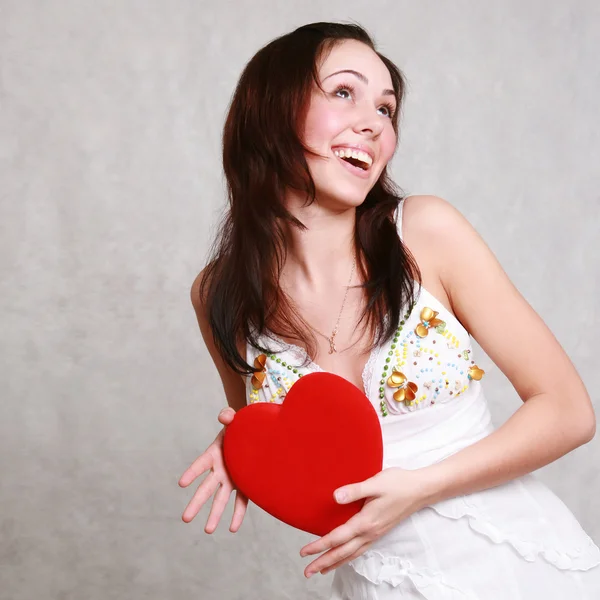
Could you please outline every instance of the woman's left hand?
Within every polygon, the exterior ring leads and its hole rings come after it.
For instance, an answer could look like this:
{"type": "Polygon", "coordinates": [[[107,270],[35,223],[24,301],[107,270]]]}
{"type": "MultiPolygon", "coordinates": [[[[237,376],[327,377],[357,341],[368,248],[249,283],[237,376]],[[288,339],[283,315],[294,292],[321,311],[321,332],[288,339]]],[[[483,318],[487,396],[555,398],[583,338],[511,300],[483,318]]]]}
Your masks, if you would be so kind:
{"type": "Polygon", "coordinates": [[[427,483],[422,470],[407,470],[394,467],[385,469],[373,477],[359,483],[344,486],[335,490],[336,501],[343,504],[366,498],[363,508],[349,520],[323,537],[303,547],[300,552],[301,556],[326,552],[307,566],[304,572],[307,578],[317,572],[324,574],[359,556],[369,548],[375,540],[382,536],[407,517],[427,505],[428,501],[427,483]],[[337,492],[345,493],[345,499],[337,500],[337,492]]]}

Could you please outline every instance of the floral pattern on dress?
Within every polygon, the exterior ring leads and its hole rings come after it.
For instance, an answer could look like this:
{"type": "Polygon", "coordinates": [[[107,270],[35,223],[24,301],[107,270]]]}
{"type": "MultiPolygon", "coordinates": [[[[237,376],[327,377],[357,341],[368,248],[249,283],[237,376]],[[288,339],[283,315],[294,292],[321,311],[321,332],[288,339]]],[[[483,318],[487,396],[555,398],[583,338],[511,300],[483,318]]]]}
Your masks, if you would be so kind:
{"type": "MultiPolygon", "coordinates": [[[[377,381],[365,382],[365,389],[371,391],[369,395],[381,418],[408,413],[456,399],[473,385],[478,383],[486,372],[473,361],[470,336],[454,316],[425,289],[421,288],[424,293],[410,306],[401,319],[392,340],[375,352],[371,378],[377,381]]],[[[323,370],[311,361],[307,367],[302,367],[306,351],[296,346],[284,343],[276,345],[272,354],[259,354],[248,345],[248,357],[259,371],[248,377],[248,403],[261,402],[282,403],[294,383],[305,374],[323,370]]]]}
{"type": "Polygon", "coordinates": [[[453,400],[463,394],[476,381],[480,381],[485,373],[471,358],[472,351],[469,334],[453,315],[441,305],[435,310],[430,303],[436,299],[426,291],[420,311],[414,311],[410,318],[399,327],[393,343],[382,367],[378,390],[380,414],[384,417],[403,414],[453,400]],[[448,314],[446,320],[439,319],[438,314],[443,311],[448,314]]]}

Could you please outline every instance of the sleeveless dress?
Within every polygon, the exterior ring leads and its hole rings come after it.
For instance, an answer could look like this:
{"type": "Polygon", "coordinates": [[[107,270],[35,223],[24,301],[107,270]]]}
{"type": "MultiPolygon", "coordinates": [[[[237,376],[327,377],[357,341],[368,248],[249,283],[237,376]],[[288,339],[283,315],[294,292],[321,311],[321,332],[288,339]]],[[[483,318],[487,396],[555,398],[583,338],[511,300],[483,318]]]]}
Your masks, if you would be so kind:
{"type": "MultiPolygon", "coordinates": [[[[450,498],[415,512],[373,543],[365,553],[334,571],[330,600],[533,600],[600,600],[600,551],[563,502],[531,473],[485,491],[450,498]]],[[[363,372],[364,391],[379,415],[384,445],[383,468],[416,469],[436,463],[490,434],[494,429],[482,385],[483,372],[475,362],[469,335],[459,321],[429,292],[415,283],[415,304],[404,312],[392,341],[373,350],[363,372]]],[[[251,376],[246,377],[247,402],[282,402],[293,383],[306,373],[323,370],[311,360],[306,367],[299,366],[307,359],[305,349],[285,342],[271,333],[262,343],[275,351],[265,357],[263,384],[255,389],[251,376]]],[[[397,233],[402,240],[402,200],[396,211],[397,233]]],[[[254,365],[259,352],[247,343],[247,362],[254,365]]]]}

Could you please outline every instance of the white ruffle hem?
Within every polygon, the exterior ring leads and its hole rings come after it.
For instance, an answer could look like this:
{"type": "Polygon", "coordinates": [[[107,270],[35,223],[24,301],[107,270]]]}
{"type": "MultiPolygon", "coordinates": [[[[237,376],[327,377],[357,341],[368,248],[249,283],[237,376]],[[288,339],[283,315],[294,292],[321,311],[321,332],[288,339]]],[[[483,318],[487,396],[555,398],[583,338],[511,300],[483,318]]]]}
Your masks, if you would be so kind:
{"type": "MultiPolygon", "coordinates": [[[[335,570],[331,591],[330,600],[532,600],[600,600],[600,551],[564,503],[534,475],[529,474],[502,485],[479,492],[446,500],[416,512],[374,543],[364,554],[335,570]]],[[[459,400],[430,407],[426,410],[387,418],[382,430],[384,438],[384,467],[419,468],[435,463],[488,435],[494,430],[481,385],[473,385],[459,400]]]]}

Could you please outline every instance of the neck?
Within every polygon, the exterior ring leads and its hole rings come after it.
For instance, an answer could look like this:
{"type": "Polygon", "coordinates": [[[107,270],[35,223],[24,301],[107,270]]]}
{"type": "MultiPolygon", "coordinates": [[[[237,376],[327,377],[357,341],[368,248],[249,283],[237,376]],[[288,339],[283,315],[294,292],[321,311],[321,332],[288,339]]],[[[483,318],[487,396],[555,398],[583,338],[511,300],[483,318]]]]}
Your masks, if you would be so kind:
{"type": "Polygon", "coordinates": [[[283,225],[287,243],[287,255],[282,271],[280,283],[286,290],[301,288],[305,294],[318,294],[327,291],[331,286],[348,285],[348,280],[355,257],[354,235],[356,216],[356,207],[333,210],[325,208],[316,201],[309,206],[302,206],[298,203],[288,203],[287,209],[308,228],[303,231],[287,224],[283,225]]]}

